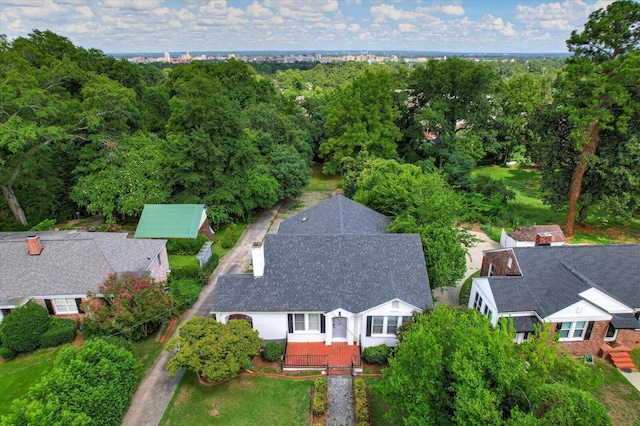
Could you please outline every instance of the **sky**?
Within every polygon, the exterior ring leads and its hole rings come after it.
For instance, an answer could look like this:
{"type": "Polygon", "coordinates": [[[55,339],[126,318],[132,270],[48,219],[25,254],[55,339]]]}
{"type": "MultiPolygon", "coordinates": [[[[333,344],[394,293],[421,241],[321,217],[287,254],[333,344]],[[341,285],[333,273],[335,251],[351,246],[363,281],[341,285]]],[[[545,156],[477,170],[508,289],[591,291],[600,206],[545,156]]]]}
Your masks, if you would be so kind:
{"type": "Polygon", "coordinates": [[[99,49],[106,53],[182,52],[301,51],[423,51],[479,53],[567,53],[566,40],[574,29],[581,31],[591,11],[608,6],[610,0],[303,0],[0,0],[0,34],[5,34],[9,40],[28,35],[33,29],[50,30],[71,40],[76,46],[99,49]]]}

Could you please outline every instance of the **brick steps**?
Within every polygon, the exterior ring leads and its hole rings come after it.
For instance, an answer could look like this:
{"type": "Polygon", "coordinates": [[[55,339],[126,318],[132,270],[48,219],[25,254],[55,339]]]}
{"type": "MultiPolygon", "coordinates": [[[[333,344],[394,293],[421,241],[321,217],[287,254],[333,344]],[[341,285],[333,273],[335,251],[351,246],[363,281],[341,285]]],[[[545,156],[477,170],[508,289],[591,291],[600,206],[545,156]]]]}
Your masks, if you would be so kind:
{"type": "Polygon", "coordinates": [[[632,371],[637,371],[636,367],[633,362],[628,352],[612,352],[608,354],[610,360],[616,368],[621,369],[628,369],[632,371]]]}

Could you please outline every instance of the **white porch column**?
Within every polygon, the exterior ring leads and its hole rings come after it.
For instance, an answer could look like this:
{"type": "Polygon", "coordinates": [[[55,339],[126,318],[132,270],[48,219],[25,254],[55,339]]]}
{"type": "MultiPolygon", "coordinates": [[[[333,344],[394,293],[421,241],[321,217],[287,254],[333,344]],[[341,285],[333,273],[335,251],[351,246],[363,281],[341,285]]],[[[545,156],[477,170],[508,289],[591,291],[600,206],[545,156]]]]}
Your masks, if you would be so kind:
{"type": "Polygon", "coordinates": [[[332,342],[333,336],[333,319],[334,315],[332,314],[328,314],[326,315],[325,316],[325,345],[330,346],[332,342]]]}
{"type": "Polygon", "coordinates": [[[349,315],[347,318],[347,342],[350,347],[354,344],[355,326],[354,315],[349,315]]]}

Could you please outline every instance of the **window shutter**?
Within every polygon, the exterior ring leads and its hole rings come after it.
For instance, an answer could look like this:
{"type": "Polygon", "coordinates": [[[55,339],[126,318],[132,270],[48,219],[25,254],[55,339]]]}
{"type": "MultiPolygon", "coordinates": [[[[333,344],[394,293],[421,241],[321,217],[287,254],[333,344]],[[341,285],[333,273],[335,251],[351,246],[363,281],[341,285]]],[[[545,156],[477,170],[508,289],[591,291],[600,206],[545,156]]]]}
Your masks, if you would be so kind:
{"type": "Polygon", "coordinates": [[[585,335],[584,340],[589,340],[591,335],[594,324],[594,322],[592,321],[588,323],[587,328],[585,335]]]}
{"type": "Polygon", "coordinates": [[[52,303],[50,299],[45,299],[45,304],[48,311],[49,315],[55,315],[55,314],[52,303]]]}
{"type": "Polygon", "coordinates": [[[293,333],[293,316],[292,314],[288,314],[288,329],[289,333],[293,333]]]}
{"type": "Polygon", "coordinates": [[[78,311],[80,314],[84,314],[85,313],[81,308],[82,299],[80,298],[76,298],[75,301],[78,311]]]}
{"type": "Polygon", "coordinates": [[[371,316],[367,316],[366,331],[366,336],[369,337],[371,336],[372,322],[372,318],[371,316]]]}
{"type": "Polygon", "coordinates": [[[321,333],[325,333],[326,331],[326,325],[325,323],[326,319],[324,315],[322,314],[320,314],[320,331],[321,333]]]}

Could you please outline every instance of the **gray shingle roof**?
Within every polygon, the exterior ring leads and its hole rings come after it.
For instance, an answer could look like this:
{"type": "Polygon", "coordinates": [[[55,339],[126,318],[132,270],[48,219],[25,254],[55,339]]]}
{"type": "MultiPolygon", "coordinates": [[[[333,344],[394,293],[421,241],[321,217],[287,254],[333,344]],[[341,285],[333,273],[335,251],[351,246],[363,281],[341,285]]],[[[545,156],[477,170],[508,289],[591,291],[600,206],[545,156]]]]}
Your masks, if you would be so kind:
{"type": "Polygon", "coordinates": [[[28,233],[0,233],[0,305],[19,298],[35,296],[82,295],[89,291],[97,291],[99,285],[109,273],[129,272],[144,275],[153,260],[165,245],[166,240],[142,240],[126,239],[126,233],[79,233],[63,231],[37,232],[42,242],[43,249],[40,255],[30,256],[27,251],[25,240],[28,233]]]}
{"type": "Polygon", "coordinates": [[[278,234],[307,235],[327,235],[350,234],[365,235],[386,233],[390,220],[381,214],[341,195],[337,195],[329,199],[287,219],[280,224],[278,234]]]}
{"type": "Polygon", "coordinates": [[[595,287],[628,306],[634,308],[640,308],[640,245],[592,245],[586,246],[530,247],[513,248],[523,275],[519,277],[488,277],[499,312],[512,312],[530,310],[536,311],[543,318],[580,300],[579,292],[595,287]]]}
{"type": "Polygon", "coordinates": [[[353,312],[360,312],[397,298],[420,308],[433,305],[420,237],[414,234],[342,235],[279,235],[267,235],[264,243],[265,259],[264,277],[255,278],[251,275],[224,275],[219,277],[214,295],[213,312],[268,312],[315,311],[328,312],[337,308],[343,308],[353,312]]]}

